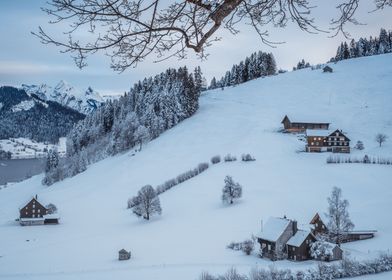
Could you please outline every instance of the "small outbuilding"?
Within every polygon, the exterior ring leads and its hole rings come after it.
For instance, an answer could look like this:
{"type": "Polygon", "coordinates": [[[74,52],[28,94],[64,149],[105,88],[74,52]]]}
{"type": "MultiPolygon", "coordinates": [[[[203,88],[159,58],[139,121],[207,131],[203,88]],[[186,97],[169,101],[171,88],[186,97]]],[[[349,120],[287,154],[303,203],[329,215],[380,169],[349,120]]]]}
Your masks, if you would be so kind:
{"type": "Polygon", "coordinates": [[[119,257],[117,258],[121,261],[122,260],[129,260],[131,257],[131,252],[124,249],[121,249],[119,252],[119,257]]]}
{"type": "Polygon", "coordinates": [[[329,66],[328,65],[324,67],[323,70],[324,73],[332,73],[333,71],[333,69],[329,66]]]}
{"type": "Polygon", "coordinates": [[[288,259],[296,261],[302,261],[306,260],[311,259],[310,251],[310,247],[312,243],[316,241],[316,239],[312,233],[310,231],[306,230],[298,230],[295,234],[295,235],[290,238],[287,243],[287,255],[288,259]]]}

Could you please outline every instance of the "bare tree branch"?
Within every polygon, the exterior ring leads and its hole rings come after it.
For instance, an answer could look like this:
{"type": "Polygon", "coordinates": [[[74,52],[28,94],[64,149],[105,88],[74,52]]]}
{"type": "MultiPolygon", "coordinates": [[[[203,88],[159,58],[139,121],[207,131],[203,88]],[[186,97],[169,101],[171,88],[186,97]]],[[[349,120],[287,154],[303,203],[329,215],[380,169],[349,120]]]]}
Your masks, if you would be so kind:
{"type": "MultiPolygon", "coordinates": [[[[70,53],[77,66],[82,68],[87,65],[86,61],[88,56],[100,51],[104,53],[111,58],[111,67],[116,71],[122,72],[129,67],[135,66],[146,58],[154,54],[158,62],[171,57],[182,59],[186,57],[187,50],[194,50],[202,60],[208,56],[206,49],[214,42],[221,39],[215,35],[219,29],[224,28],[235,34],[239,32],[239,24],[243,23],[252,26],[263,43],[272,46],[277,43],[268,40],[268,27],[285,27],[288,22],[294,22],[302,30],[309,33],[324,32],[316,26],[315,22],[311,15],[313,7],[308,0],[49,0],[47,7],[41,9],[51,17],[50,24],[67,24],[69,28],[62,33],[59,38],[49,35],[41,26],[34,34],[45,44],[52,44],[60,48],[62,53],[70,53]]],[[[350,36],[343,28],[348,23],[359,24],[354,17],[360,0],[341,0],[340,4],[336,7],[340,16],[331,22],[331,29],[334,37],[339,33],[350,36]]],[[[392,6],[392,0],[374,0],[376,9],[381,9],[392,6]]]]}

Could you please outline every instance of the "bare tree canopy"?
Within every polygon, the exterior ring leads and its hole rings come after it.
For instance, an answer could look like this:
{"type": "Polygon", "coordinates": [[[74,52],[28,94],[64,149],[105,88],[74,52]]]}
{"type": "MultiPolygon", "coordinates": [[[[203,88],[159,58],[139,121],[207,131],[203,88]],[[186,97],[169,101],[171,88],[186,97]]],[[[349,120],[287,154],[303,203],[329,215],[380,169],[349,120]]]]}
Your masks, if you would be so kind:
{"type": "MultiPolygon", "coordinates": [[[[313,5],[307,0],[132,0],[49,0],[47,7],[41,9],[53,18],[50,23],[54,24],[67,23],[69,28],[62,33],[65,38],[56,38],[46,32],[40,26],[38,31],[33,33],[45,44],[53,44],[61,48],[61,52],[69,52],[79,68],[86,66],[86,57],[98,51],[102,51],[111,58],[111,67],[116,71],[122,71],[142,61],[151,54],[155,54],[159,61],[172,57],[185,58],[188,49],[197,53],[200,58],[204,58],[208,55],[205,50],[211,43],[220,39],[215,32],[221,28],[225,28],[234,34],[239,32],[239,24],[250,24],[264,43],[273,44],[267,39],[268,33],[267,26],[285,27],[289,21],[295,22],[302,30],[309,32],[321,31],[315,24],[312,14],[313,5]],[[85,31],[89,31],[89,36],[85,35],[85,31]]],[[[349,36],[343,28],[347,22],[357,24],[354,15],[358,7],[360,0],[339,0],[337,7],[339,14],[338,18],[332,20],[330,28],[335,35],[342,31],[345,36],[349,36]]],[[[392,0],[374,0],[376,9],[382,9],[388,6],[392,6],[392,0]]]]}

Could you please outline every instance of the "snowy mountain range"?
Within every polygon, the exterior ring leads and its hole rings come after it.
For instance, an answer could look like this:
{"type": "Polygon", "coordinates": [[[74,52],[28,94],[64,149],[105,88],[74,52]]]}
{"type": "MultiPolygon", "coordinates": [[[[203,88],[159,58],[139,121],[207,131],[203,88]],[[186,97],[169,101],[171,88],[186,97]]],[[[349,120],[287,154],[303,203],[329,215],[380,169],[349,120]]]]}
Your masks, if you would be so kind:
{"type": "Polygon", "coordinates": [[[89,86],[85,91],[77,89],[71,85],[66,82],[62,80],[56,86],[52,87],[46,84],[34,85],[29,85],[23,84],[22,87],[29,95],[33,94],[37,96],[41,99],[47,101],[52,101],[75,110],[83,114],[88,114],[90,113],[103,104],[105,100],[101,97],[99,93],[95,91],[89,86]]]}
{"type": "MultiPolygon", "coordinates": [[[[271,216],[293,218],[306,225],[316,212],[327,212],[327,199],[333,186],[341,187],[344,198],[349,200],[350,217],[358,229],[377,229],[376,238],[340,245],[346,255],[361,260],[371,259],[392,248],[392,223],[389,218],[392,210],[391,166],[372,164],[326,164],[329,153],[302,153],[305,144],[295,135],[280,132],[282,118],[286,115],[314,120],[327,119],[334,128],[343,129],[354,145],[357,140],[364,142],[365,150],[352,149],[351,157],[363,158],[364,154],[390,158],[392,154],[391,138],[380,148],[373,138],[380,132],[392,137],[392,54],[343,61],[330,65],[334,71],[327,73],[309,68],[255,80],[233,87],[204,92],[200,99],[200,108],[194,115],[175,126],[144,146],[142,151],[135,153],[129,151],[93,164],[84,172],[48,187],[41,185],[43,174],[0,190],[0,279],[59,279],[63,280],[118,279],[168,280],[179,279],[198,279],[202,270],[221,275],[234,266],[240,273],[248,273],[252,268],[305,270],[318,267],[318,261],[293,262],[264,260],[258,256],[258,248],[251,256],[225,248],[230,242],[248,239],[261,231],[261,220],[265,221],[271,216]],[[154,187],[204,162],[209,162],[212,156],[219,155],[223,158],[228,153],[238,156],[236,161],[211,164],[206,171],[160,195],[162,214],[147,221],[138,219],[127,206],[127,199],[135,195],[141,187],[150,184],[154,187]],[[61,217],[59,225],[22,227],[14,220],[19,216],[19,207],[37,194],[42,203],[55,203],[61,217]],[[243,197],[233,205],[222,205],[221,198],[225,175],[229,175],[243,186],[243,197]],[[118,262],[118,251],[123,248],[132,252],[131,260],[118,262]],[[249,153],[257,160],[250,162],[241,162],[241,153],[249,153]]],[[[392,279],[392,273],[385,273],[356,280],[392,279]]]]}

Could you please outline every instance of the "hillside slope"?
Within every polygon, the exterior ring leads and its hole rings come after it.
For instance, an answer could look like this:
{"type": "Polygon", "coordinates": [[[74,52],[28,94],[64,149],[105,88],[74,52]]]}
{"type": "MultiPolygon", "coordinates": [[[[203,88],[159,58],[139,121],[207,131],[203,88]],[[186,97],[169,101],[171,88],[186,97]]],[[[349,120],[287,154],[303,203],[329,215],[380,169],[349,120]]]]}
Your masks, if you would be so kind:
{"type": "Polygon", "coordinates": [[[350,164],[326,165],[327,153],[319,154],[297,153],[304,145],[296,136],[279,133],[280,122],[285,114],[293,117],[331,121],[333,128],[343,129],[354,144],[358,140],[364,141],[365,151],[353,151],[353,156],[373,155],[392,157],[392,139],[379,149],[374,139],[375,133],[382,132],[392,137],[392,54],[340,62],[333,66],[335,73],[328,74],[308,69],[257,80],[232,88],[207,92],[201,97],[199,112],[163,134],[134,156],[129,153],[107,159],[91,166],[86,172],[49,187],[43,187],[40,183],[42,176],[38,176],[0,191],[0,279],[129,279],[196,279],[201,271],[222,272],[233,266],[245,272],[257,265],[267,267],[271,265],[301,269],[314,265],[312,261],[301,263],[283,261],[273,262],[224,248],[229,242],[242,240],[260,231],[260,220],[265,220],[270,216],[287,216],[306,224],[316,211],[326,211],[326,198],[334,185],[342,187],[344,197],[349,198],[351,216],[358,229],[377,229],[378,233],[375,239],[344,245],[345,251],[357,258],[373,258],[379,251],[392,249],[392,223],[388,217],[392,209],[391,166],[350,164]],[[239,156],[246,152],[256,157],[256,162],[221,163],[210,167],[207,171],[161,195],[162,215],[147,222],[139,219],[126,209],[127,198],[134,195],[141,186],[148,184],[155,186],[209,159],[216,154],[224,155],[230,153],[239,156]],[[35,194],[44,202],[56,204],[62,217],[61,224],[56,226],[20,227],[14,220],[18,215],[18,207],[35,194]],[[224,176],[229,174],[243,185],[243,198],[234,206],[223,206],[220,199],[224,176]],[[117,262],[117,251],[123,247],[132,251],[132,260],[124,262],[117,262]]]}

